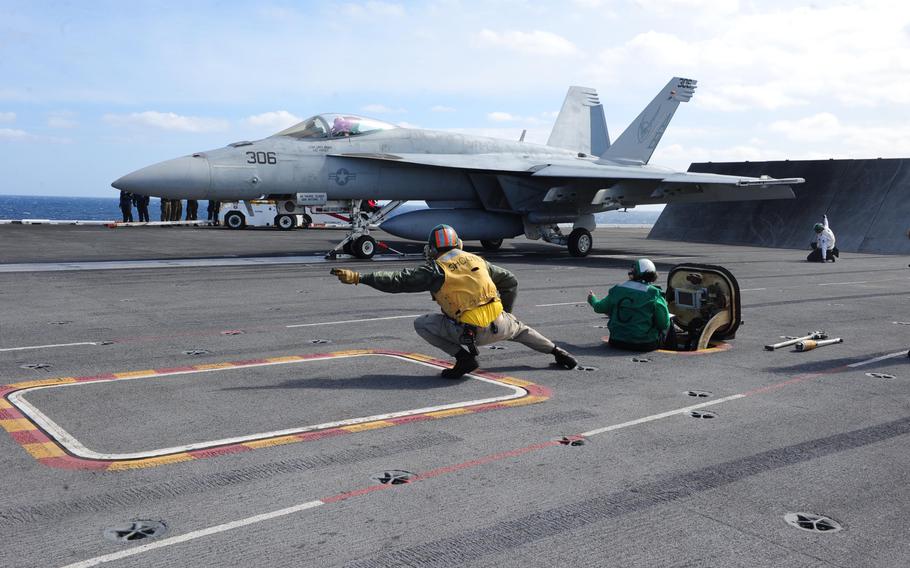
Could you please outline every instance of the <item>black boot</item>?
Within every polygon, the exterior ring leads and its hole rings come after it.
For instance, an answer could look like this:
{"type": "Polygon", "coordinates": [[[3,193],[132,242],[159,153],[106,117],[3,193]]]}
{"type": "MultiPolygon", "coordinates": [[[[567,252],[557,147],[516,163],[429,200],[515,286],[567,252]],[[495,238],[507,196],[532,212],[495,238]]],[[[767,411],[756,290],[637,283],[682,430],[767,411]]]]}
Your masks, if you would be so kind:
{"type": "Polygon", "coordinates": [[[551,353],[554,355],[556,364],[561,367],[571,370],[578,366],[578,362],[573,356],[563,349],[555,346],[551,353]]]}
{"type": "Polygon", "coordinates": [[[469,352],[462,349],[455,356],[456,361],[454,366],[450,369],[446,369],[441,372],[441,377],[449,379],[457,379],[470,372],[478,368],[479,364],[475,357],[469,352]]]}

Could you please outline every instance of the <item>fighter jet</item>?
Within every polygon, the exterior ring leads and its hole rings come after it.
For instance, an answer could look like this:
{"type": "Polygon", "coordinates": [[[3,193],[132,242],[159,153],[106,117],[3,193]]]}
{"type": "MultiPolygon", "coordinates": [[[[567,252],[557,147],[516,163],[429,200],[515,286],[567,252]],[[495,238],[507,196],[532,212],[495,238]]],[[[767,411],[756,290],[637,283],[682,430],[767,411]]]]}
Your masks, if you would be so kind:
{"type": "MultiPolygon", "coordinates": [[[[804,182],[802,178],[774,179],[682,172],[647,164],[680,103],[691,100],[697,81],[674,76],[615,142],[610,142],[603,107],[594,88],[570,87],[546,146],[515,141],[403,127],[351,114],[321,114],[258,141],[237,141],[223,148],[200,152],[152,165],[119,178],[111,186],[137,194],[174,198],[228,201],[270,199],[279,202],[280,217],[304,213],[304,208],[347,200],[354,211],[351,230],[327,256],[343,251],[360,258],[371,258],[377,249],[370,228],[377,226],[392,235],[422,241],[437,223],[452,225],[464,240],[479,240],[486,249],[497,249],[505,239],[522,235],[567,247],[572,256],[584,257],[592,250],[596,213],[644,204],[795,198],[790,185],[804,182]],[[407,200],[425,201],[429,208],[388,217],[393,210],[407,200]],[[358,205],[367,198],[389,201],[376,212],[361,212],[358,205]],[[573,225],[568,235],[559,226],[573,225]]],[[[276,225],[285,226],[290,220],[276,217],[276,225]]]]}

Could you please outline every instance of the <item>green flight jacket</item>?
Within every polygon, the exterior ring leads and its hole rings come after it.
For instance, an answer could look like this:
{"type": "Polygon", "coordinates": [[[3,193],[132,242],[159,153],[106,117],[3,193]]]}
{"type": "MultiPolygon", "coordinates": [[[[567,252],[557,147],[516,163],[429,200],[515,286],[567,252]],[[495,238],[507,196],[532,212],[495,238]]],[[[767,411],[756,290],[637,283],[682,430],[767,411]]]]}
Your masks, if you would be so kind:
{"type": "MultiPolygon", "coordinates": [[[[410,268],[397,271],[383,271],[361,274],[360,283],[367,285],[383,292],[394,293],[408,293],[428,291],[434,294],[441,288],[445,280],[445,275],[434,261],[415,268],[410,268]]],[[[491,264],[485,261],[489,274],[499,293],[504,310],[511,313],[517,296],[518,282],[516,277],[508,270],[491,264]]]]}
{"type": "Polygon", "coordinates": [[[609,318],[608,328],[612,339],[629,343],[646,344],[658,341],[660,333],[669,329],[670,323],[669,310],[661,289],[656,286],[632,280],[613,287],[605,298],[598,300],[595,295],[587,300],[596,313],[608,314],[609,318]]]}

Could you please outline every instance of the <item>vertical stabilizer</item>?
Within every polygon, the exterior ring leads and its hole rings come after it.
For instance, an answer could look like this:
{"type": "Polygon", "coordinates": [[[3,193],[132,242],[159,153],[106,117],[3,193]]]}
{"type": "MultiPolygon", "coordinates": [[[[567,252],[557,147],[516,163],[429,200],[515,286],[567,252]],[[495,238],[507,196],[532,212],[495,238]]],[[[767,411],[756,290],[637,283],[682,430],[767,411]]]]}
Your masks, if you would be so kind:
{"type": "Polygon", "coordinates": [[[674,77],[608,149],[599,156],[606,160],[627,162],[648,163],[657,145],[661,139],[680,102],[687,102],[693,96],[697,81],[690,79],[674,77]]]}
{"type": "Polygon", "coordinates": [[[570,87],[548,141],[547,145],[599,156],[609,148],[610,144],[607,127],[602,106],[595,89],[583,87],[574,86],[570,87]]]}

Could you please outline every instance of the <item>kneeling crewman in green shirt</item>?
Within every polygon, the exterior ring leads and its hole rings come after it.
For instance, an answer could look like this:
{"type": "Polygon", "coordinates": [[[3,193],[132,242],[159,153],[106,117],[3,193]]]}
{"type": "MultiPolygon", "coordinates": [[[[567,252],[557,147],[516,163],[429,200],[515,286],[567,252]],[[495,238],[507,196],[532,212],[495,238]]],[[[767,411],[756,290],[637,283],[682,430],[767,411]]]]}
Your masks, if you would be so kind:
{"type": "Polygon", "coordinates": [[[454,229],[447,225],[439,225],[431,232],[425,251],[427,262],[417,268],[361,274],[347,269],[334,269],[330,272],[345,284],[365,284],[383,292],[395,293],[428,291],[441,308],[442,313],[422,315],[414,321],[415,330],[424,340],[455,357],[455,367],[443,371],[441,375],[446,378],[458,378],[478,368],[476,346],[507,340],[519,342],[537,351],[553,355],[558,365],[566,369],[574,369],[578,363],[570,354],[530,327],[521,322],[510,313],[517,294],[518,282],[514,275],[507,270],[488,263],[482,258],[462,250],[462,244],[454,229]]]}
{"type": "Polygon", "coordinates": [[[629,280],[612,288],[604,299],[599,299],[590,291],[587,300],[596,313],[608,314],[609,318],[608,328],[610,333],[609,344],[617,348],[638,351],[651,351],[661,347],[662,341],[671,327],[669,311],[662,290],[653,284],[657,279],[657,269],[651,260],[643,258],[636,261],[629,272],[629,280]]]}

